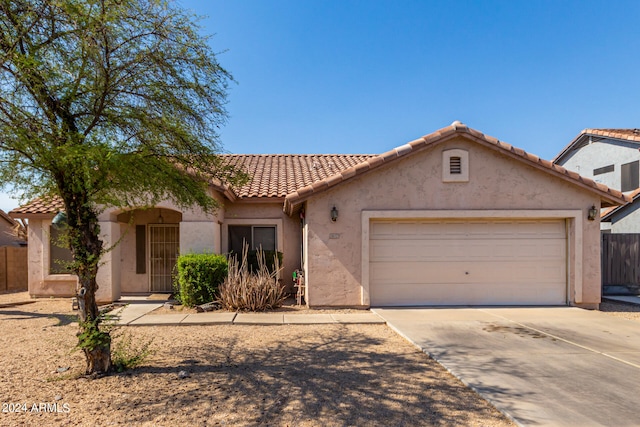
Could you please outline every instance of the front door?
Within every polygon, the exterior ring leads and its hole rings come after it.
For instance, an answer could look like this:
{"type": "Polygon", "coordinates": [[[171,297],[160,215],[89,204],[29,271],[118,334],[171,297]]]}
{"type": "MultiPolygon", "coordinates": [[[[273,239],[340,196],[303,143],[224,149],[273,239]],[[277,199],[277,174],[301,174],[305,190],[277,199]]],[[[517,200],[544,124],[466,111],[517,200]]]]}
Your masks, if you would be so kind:
{"type": "Polygon", "coordinates": [[[179,225],[175,224],[154,224],[149,226],[150,277],[150,292],[173,292],[172,282],[172,278],[179,252],[179,225]]]}

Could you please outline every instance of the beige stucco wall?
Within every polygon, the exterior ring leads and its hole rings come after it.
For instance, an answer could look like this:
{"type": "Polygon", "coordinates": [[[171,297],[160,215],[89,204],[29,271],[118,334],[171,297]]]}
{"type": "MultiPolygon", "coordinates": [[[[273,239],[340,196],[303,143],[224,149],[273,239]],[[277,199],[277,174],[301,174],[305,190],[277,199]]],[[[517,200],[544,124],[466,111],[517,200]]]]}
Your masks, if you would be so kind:
{"type": "Polygon", "coordinates": [[[75,275],[61,274],[53,275],[49,275],[49,231],[51,223],[51,219],[30,219],[28,229],[28,287],[30,295],[36,297],[46,297],[50,296],[69,297],[76,294],[77,279],[75,275]]]}
{"type": "Polygon", "coordinates": [[[283,213],[282,202],[274,203],[249,203],[245,202],[233,203],[228,202],[225,206],[225,220],[222,226],[222,252],[228,252],[228,225],[238,224],[255,225],[277,225],[277,240],[278,250],[283,252],[283,269],[281,278],[288,291],[293,291],[292,272],[301,267],[301,224],[298,216],[290,217],[283,213]]]}
{"type": "Polygon", "coordinates": [[[561,211],[581,211],[583,215],[569,221],[569,277],[571,301],[579,301],[586,306],[596,306],[600,301],[600,236],[598,221],[586,221],[587,211],[593,205],[599,208],[600,201],[597,195],[498,152],[462,138],[457,138],[378,169],[311,198],[306,203],[306,220],[308,229],[306,278],[308,289],[307,301],[310,306],[367,306],[367,301],[362,284],[362,225],[363,211],[372,210],[469,211],[504,210],[507,217],[509,211],[520,210],[561,211]],[[455,148],[469,151],[469,183],[444,183],[442,177],[442,151],[455,148]],[[330,210],[334,205],[339,211],[339,219],[333,223],[330,218],[330,210]],[[575,254],[582,252],[581,259],[575,260],[575,254]],[[579,222],[580,233],[574,229],[579,222]],[[580,245],[580,251],[570,245],[580,245]],[[575,299],[576,289],[581,294],[575,299]],[[575,266],[581,266],[577,273],[575,266]]]}
{"type": "MultiPolygon", "coordinates": [[[[113,248],[106,252],[101,261],[97,277],[98,289],[95,299],[100,303],[106,303],[119,299],[122,294],[149,293],[149,278],[147,273],[136,275],[135,225],[158,223],[160,211],[165,224],[179,224],[181,233],[180,249],[181,253],[210,251],[220,252],[220,225],[224,218],[224,211],[222,207],[222,196],[215,192],[213,196],[220,204],[221,208],[213,214],[205,214],[199,209],[181,210],[169,201],[162,202],[154,208],[125,211],[121,209],[107,209],[100,213],[99,222],[104,248],[113,248]],[[134,211],[133,220],[129,214],[134,211]]],[[[65,274],[49,275],[49,235],[50,219],[33,219],[29,219],[29,247],[28,276],[30,294],[37,297],[52,296],[66,297],[75,295],[77,280],[75,276],[65,274]]]]}

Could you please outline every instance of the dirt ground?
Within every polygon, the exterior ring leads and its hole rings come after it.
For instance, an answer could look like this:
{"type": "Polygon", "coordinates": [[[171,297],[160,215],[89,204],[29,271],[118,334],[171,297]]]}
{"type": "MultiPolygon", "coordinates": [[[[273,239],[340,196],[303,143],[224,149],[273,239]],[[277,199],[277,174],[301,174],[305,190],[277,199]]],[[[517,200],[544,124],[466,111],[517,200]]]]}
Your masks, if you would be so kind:
{"type": "MultiPolygon", "coordinates": [[[[513,426],[508,419],[428,357],[383,325],[298,325],[264,326],[229,325],[215,326],[131,327],[120,328],[115,334],[130,334],[135,344],[151,340],[155,352],[142,367],[95,380],[83,379],[84,359],[80,352],[72,352],[77,326],[69,299],[44,299],[31,304],[0,308],[0,324],[3,332],[0,336],[0,426],[62,425],[85,426],[127,425],[141,426],[212,425],[247,426],[513,426]]],[[[0,303],[25,299],[11,295],[0,295],[0,303]]]]}
{"type": "MultiPolygon", "coordinates": [[[[42,299],[26,305],[2,306],[7,303],[29,300],[27,293],[0,295],[0,405],[0,426],[48,425],[96,426],[113,425],[157,426],[193,425],[270,426],[420,425],[429,426],[513,426],[511,422],[432,360],[383,325],[299,325],[265,326],[228,325],[216,326],[126,327],[115,331],[117,341],[128,335],[135,345],[151,340],[154,353],[140,368],[94,380],[83,379],[84,359],[80,352],[72,352],[77,326],[69,299],[42,299]]],[[[608,314],[640,321],[640,306],[604,302],[601,309],[608,314]]]]}

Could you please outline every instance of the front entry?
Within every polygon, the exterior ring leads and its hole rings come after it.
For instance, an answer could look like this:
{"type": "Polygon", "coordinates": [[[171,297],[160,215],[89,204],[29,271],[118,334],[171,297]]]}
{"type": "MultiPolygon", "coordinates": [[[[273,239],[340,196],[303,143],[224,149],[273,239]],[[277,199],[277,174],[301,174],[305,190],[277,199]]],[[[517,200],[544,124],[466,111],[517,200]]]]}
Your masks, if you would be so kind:
{"type": "Polygon", "coordinates": [[[172,278],[179,252],[179,225],[175,224],[154,224],[149,225],[150,283],[150,291],[164,293],[173,291],[172,282],[172,278]]]}

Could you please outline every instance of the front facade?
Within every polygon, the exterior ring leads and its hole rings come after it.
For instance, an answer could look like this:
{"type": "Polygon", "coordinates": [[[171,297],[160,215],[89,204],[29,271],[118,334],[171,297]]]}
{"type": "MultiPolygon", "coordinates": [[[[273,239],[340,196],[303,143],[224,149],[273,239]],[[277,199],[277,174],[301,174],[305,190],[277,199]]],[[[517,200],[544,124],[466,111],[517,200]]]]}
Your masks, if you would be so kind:
{"type": "MultiPolygon", "coordinates": [[[[589,208],[621,205],[631,200],[620,193],[457,123],[381,155],[229,156],[228,160],[245,169],[253,180],[243,188],[223,191],[211,188],[222,207],[213,217],[197,212],[181,212],[168,204],[144,210],[105,211],[100,220],[106,246],[121,242],[105,255],[105,264],[100,268],[98,298],[104,302],[117,299],[122,294],[170,291],[171,266],[177,253],[209,251],[226,254],[244,239],[254,246],[270,246],[284,253],[284,284],[299,267],[305,272],[307,304],[314,307],[329,306],[355,307],[429,305],[577,305],[594,308],[600,301],[599,221],[587,220],[589,208]]],[[[51,269],[47,237],[51,235],[51,219],[58,209],[44,202],[40,214],[32,203],[11,213],[30,218],[30,290],[32,295],[75,294],[74,277],[51,269]]]]}

